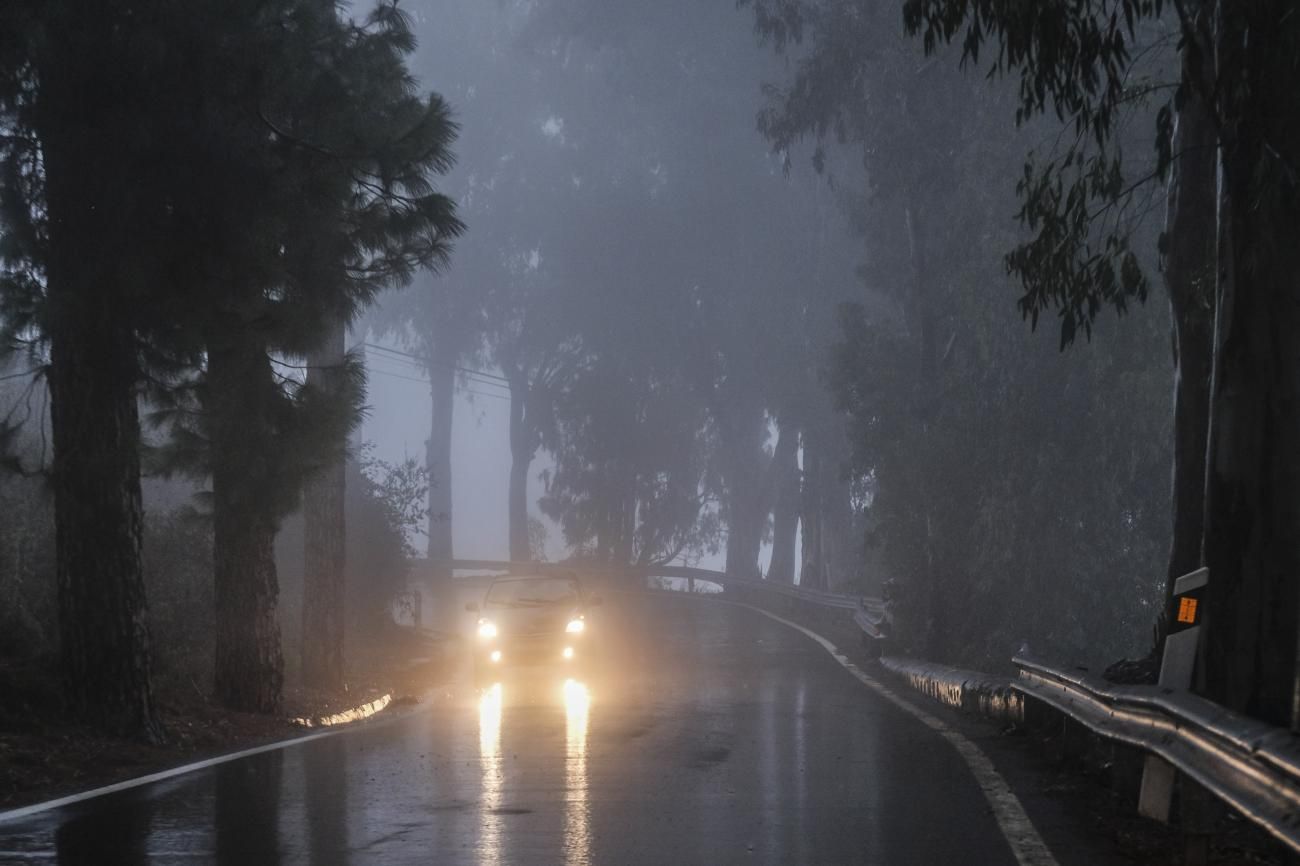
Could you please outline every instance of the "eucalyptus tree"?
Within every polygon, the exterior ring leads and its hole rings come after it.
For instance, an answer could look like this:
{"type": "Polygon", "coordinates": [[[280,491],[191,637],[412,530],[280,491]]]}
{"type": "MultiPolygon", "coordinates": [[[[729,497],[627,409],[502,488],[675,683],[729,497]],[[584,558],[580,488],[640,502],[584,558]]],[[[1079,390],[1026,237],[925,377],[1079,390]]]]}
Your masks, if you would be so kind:
{"type": "MultiPolygon", "coordinates": [[[[1065,7],[1056,3],[1013,9],[991,3],[956,0],[915,0],[908,4],[908,24],[932,42],[962,35],[966,56],[977,60],[981,44],[992,39],[999,47],[995,68],[1020,74],[1022,114],[1055,109],[1104,145],[1122,93],[1138,25],[1169,16],[1184,58],[1172,104],[1159,117],[1160,169],[1180,157],[1217,147],[1219,184],[1213,197],[1207,187],[1214,175],[1205,160],[1185,160],[1171,214],[1167,252],[1190,257],[1171,266],[1171,278],[1193,282],[1171,293],[1177,315],[1192,309],[1200,321],[1176,331],[1181,364],[1190,356],[1186,341],[1206,340],[1205,242],[1211,222],[1205,208],[1215,202],[1218,258],[1207,458],[1202,558],[1214,576],[1207,600],[1201,688],[1211,697],[1271,721],[1294,723],[1297,615],[1296,552],[1289,542],[1300,519],[1300,485],[1295,484],[1294,436],[1300,421],[1293,398],[1300,370],[1284,336],[1294,330],[1295,245],[1292,241],[1300,199],[1294,167],[1299,160],[1295,81],[1300,28],[1288,3],[1164,3],[1118,0],[1065,7]],[[1183,132],[1173,135],[1175,109],[1183,132]]],[[[1144,283],[1121,263],[1118,280],[1061,281],[1053,303],[1090,312],[1141,294],[1144,283]]],[[[1027,200],[1043,226],[1067,240],[1079,199],[1054,192],[1027,200]]],[[[1081,188],[1115,200],[1128,189],[1113,182],[1117,157],[1082,161],[1081,188]]],[[[1170,574],[1194,561],[1197,521],[1175,517],[1183,533],[1170,562],[1170,574]]],[[[1062,189],[1048,172],[1027,179],[1028,191],[1062,189]]],[[[1194,492],[1175,500],[1176,513],[1197,503],[1194,492]]],[[[1179,412],[1179,425],[1202,425],[1202,419],[1179,412]]],[[[1194,457],[1175,465],[1180,473],[1197,464],[1194,457]]],[[[1193,452],[1199,437],[1182,433],[1193,452]]],[[[1178,492],[1195,490],[1195,481],[1175,487],[1178,492]]]]}
{"type": "MultiPolygon", "coordinates": [[[[729,570],[755,575],[775,496],[775,474],[790,476],[799,425],[789,394],[815,386],[814,360],[804,313],[808,307],[829,309],[851,289],[851,280],[819,273],[808,261],[819,248],[851,275],[847,244],[817,209],[803,177],[786,177],[754,133],[750,103],[755,81],[776,64],[752,42],[726,6],[551,0],[536,5],[524,34],[536,76],[553,149],[571,155],[557,175],[573,189],[548,193],[545,202],[560,204],[538,247],[543,270],[562,291],[587,297],[591,312],[575,330],[591,363],[575,368],[593,381],[625,384],[600,407],[612,413],[626,399],[625,418],[634,419],[667,388],[676,390],[684,418],[696,417],[693,452],[702,459],[699,492],[684,482],[679,489],[683,517],[698,498],[708,519],[724,526],[729,570]],[[770,430],[776,418],[785,417],[780,473],[773,472],[770,430]],[[643,360],[621,363],[619,354],[643,360]]],[[[582,495],[555,485],[576,476],[565,462],[551,477],[550,509],[595,508],[611,494],[595,490],[595,472],[583,471],[582,495]]],[[[594,425],[565,415],[586,402],[569,402],[562,391],[556,418],[562,436],[582,428],[585,437],[636,428],[632,421],[594,425]]],[[[602,488],[629,500],[635,473],[623,468],[622,478],[611,468],[602,488]]],[[[601,444],[601,453],[622,451],[641,438],[601,444]]],[[[585,395],[586,385],[574,380],[563,385],[585,395]]],[[[785,538],[797,531],[787,516],[782,525],[785,538]]]]}
{"type": "MultiPolygon", "coordinates": [[[[1007,479],[1021,477],[1025,464],[1002,463],[1000,442],[969,434],[972,429],[1001,428],[1016,405],[1036,416],[1037,404],[1012,404],[1004,395],[1054,381],[1067,388],[1059,363],[1047,367],[1037,383],[1024,365],[1045,363],[1032,343],[998,331],[999,300],[971,295],[973,286],[1002,286],[984,250],[1014,247],[1020,239],[1003,229],[1000,214],[1015,208],[988,177],[1024,175],[1015,151],[1028,147],[1003,119],[1014,110],[1008,92],[962,76],[958,69],[899,39],[899,10],[850,0],[759,0],[752,4],[760,37],[791,58],[791,73],[770,86],[758,123],[778,153],[793,154],[801,141],[811,141],[814,165],[846,190],[844,160],[858,156],[865,181],[842,196],[866,242],[866,260],[859,272],[869,290],[865,302],[841,315],[842,338],[830,363],[832,392],[850,424],[852,481],[843,488],[859,516],[847,524],[883,551],[913,635],[929,635],[923,650],[940,657],[985,651],[1007,637],[1008,596],[1029,605],[1072,591],[1031,563],[1030,541],[990,517],[1018,502],[1007,479]],[[970,527],[995,524],[1007,535],[1000,561],[985,560],[986,543],[970,527]],[[986,599],[1002,599],[983,617],[964,616],[986,599]]],[[[1149,582],[1140,579],[1151,536],[1150,495],[1143,494],[1125,508],[1123,556],[1116,565],[1129,611],[1115,618],[1114,634],[1133,637],[1134,612],[1149,604],[1149,582]]],[[[1099,263],[1079,254],[1094,270],[1079,281],[1111,279],[1116,294],[1140,271],[1139,254],[1154,247],[1152,231],[1132,241],[1130,219],[1112,241],[1116,256],[1099,263]]],[[[1133,346],[1089,350],[1088,370],[1119,366],[1148,387],[1156,361],[1133,346]]],[[[1137,450],[1122,473],[1092,471],[1098,498],[1128,488],[1163,453],[1157,441],[1137,450]]],[[[1140,98],[1159,87],[1143,71],[1117,111],[1155,115],[1140,98]]],[[[1098,406],[1136,398],[1143,390],[1108,398],[1084,376],[1083,393],[1098,406]]],[[[1058,458],[1050,443],[1020,442],[1020,447],[1050,467],[1058,458]]],[[[1063,337],[1086,332],[1092,321],[1085,306],[1082,319],[1063,318],[1063,337]]],[[[1026,528],[1042,523],[1043,499],[1025,494],[1036,506],[1023,512],[1026,528]]],[[[1073,546],[1095,544],[1081,522],[1064,534],[1073,546]]],[[[1050,141],[1054,130],[1030,117],[1032,132],[1050,141]]],[[[1067,168],[1092,153],[1086,145],[1070,152],[1067,168]]],[[[1034,254],[1023,252],[1008,263],[1024,270],[1034,254]]],[[[818,470],[805,450],[805,486],[818,470]]],[[[1070,647],[1081,643],[1065,628],[1055,637],[1070,647]]],[[[1151,426],[1147,412],[1136,412],[1127,423],[1151,426]]],[[[804,538],[816,537],[805,520],[804,538]]]]}
{"type": "MultiPolygon", "coordinates": [[[[926,457],[934,448],[932,424],[940,351],[941,288],[952,237],[954,148],[968,146],[978,119],[979,103],[971,98],[971,88],[941,66],[923,63],[918,51],[898,41],[888,7],[850,1],[755,0],[752,4],[759,37],[793,61],[788,79],[766,86],[766,103],[758,118],[758,126],[776,153],[789,161],[804,141],[811,141],[813,167],[826,174],[840,164],[839,172],[855,180],[860,173],[873,211],[868,257],[875,262],[874,283],[892,294],[903,313],[902,325],[911,337],[901,348],[915,365],[916,377],[909,417],[917,421],[911,448],[920,466],[936,465],[926,457]],[[844,164],[847,153],[859,157],[861,170],[844,164]]],[[[921,516],[916,544],[922,555],[916,577],[930,606],[927,619],[931,654],[946,655],[945,637],[952,633],[942,601],[949,596],[948,577],[935,567],[934,519],[926,516],[936,506],[941,480],[930,472],[919,473],[911,489],[921,516]]],[[[830,477],[819,471],[805,478],[832,483],[841,443],[838,432],[824,428],[823,436],[806,438],[806,444],[829,449],[827,455],[805,452],[805,467],[828,465],[830,477]]],[[[844,518],[826,514],[824,523],[844,527],[844,518]]],[[[805,528],[805,538],[815,544],[820,535],[805,528]]],[[[813,503],[827,501],[816,495],[806,498],[813,503]]]]}

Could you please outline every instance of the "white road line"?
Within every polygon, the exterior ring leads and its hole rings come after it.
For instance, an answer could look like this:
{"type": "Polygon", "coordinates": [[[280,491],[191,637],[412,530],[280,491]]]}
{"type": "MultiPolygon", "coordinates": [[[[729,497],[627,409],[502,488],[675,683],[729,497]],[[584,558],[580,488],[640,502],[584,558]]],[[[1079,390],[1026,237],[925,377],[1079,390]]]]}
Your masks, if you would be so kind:
{"type": "MultiPolygon", "coordinates": [[[[381,720],[368,721],[365,725],[346,725],[323,731],[225,754],[82,792],[0,813],[0,825],[47,811],[74,804],[98,797],[154,783],[265,752],[297,746],[318,739],[340,735],[363,729],[369,730],[413,714],[406,713],[381,720]]],[[[430,702],[425,700],[423,710],[430,702]]]]}
{"type": "Polygon", "coordinates": [[[858,680],[936,732],[951,744],[967,764],[990,805],[996,821],[1020,866],[1058,866],[1057,862],[1029,819],[1020,802],[986,755],[970,740],[920,708],[859,668],[824,637],[801,625],[749,604],[719,600],[752,610],[799,631],[818,643],[858,680]]]}

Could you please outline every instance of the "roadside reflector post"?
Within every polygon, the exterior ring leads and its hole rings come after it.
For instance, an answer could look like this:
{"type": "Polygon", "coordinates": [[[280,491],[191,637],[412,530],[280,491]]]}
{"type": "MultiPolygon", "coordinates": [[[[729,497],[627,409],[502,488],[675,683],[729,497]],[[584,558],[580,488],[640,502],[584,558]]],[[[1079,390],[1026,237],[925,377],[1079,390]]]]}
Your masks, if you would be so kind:
{"type": "MultiPolygon", "coordinates": [[[[1176,579],[1174,589],[1173,620],[1169,623],[1165,640],[1158,683],[1162,688],[1186,691],[1191,686],[1203,613],[1203,600],[1209,574],[1208,568],[1201,568],[1176,579]]],[[[1175,768],[1156,755],[1148,755],[1145,760],[1138,810],[1143,816],[1167,823],[1176,776],[1175,768]]]]}

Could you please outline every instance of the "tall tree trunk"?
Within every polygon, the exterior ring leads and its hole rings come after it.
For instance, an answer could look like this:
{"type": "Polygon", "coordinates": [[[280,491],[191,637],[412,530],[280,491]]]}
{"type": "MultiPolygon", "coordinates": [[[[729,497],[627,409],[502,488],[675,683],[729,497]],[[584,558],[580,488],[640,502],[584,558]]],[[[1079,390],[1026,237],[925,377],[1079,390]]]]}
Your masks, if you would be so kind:
{"type": "Polygon", "coordinates": [[[918,208],[913,204],[906,208],[904,215],[909,244],[912,283],[910,296],[911,316],[917,335],[919,376],[915,404],[920,424],[920,437],[916,450],[921,463],[918,475],[924,548],[922,554],[927,615],[926,650],[929,658],[940,661],[948,657],[951,627],[948,593],[944,579],[935,566],[933,502],[937,479],[931,478],[935,468],[932,439],[933,408],[937,390],[936,323],[928,258],[925,246],[926,228],[918,208]]]}
{"type": "Polygon", "coordinates": [[[283,667],[278,616],[278,583],[273,548],[278,522],[266,483],[274,468],[267,465],[269,452],[268,406],[275,383],[265,348],[248,331],[228,331],[229,337],[209,347],[207,385],[212,467],[214,550],[214,589],[216,638],[215,690],[218,700],[229,709],[267,713],[278,711],[282,695],[283,667]]]}
{"type": "Polygon", "coordinates": [[[844,471],[847,460],[847,440],[838,423],[830,431],[821,466],[823,477],[821,484],[822,496],[822,543],[824,567],[824,588],[834,591],[842,591],[860,573],[864,540],[855,535],[852,505],[852,486],[844,471]]]}
{"type": "Polygon", "coordinates": [[[767,579],[793,585],[795,574],[795,548],[798,530],[800,503],[800,475],[798,463],[798,429],[787,420],[781,427],[780,437],[773,459],[775,503],[773,509],[773,542],[771,558],[767,575],[767,579]]]}
{"type": "Polygon", "coordinates": [[[61,667],[68,699],[76,716],[105,730],[153,743],[163,736],[152,693],[145,590],[141,565],[142,510],[140,484],[137,347],[129,316],[128,286],[118,264],[137,239],[130,234],[128,198],[122,188],[123,166],[114,153],[120,142],[118,108],[98,65],[86,57],[102,57],[107,69],[117,62],[108,46],[114,28],[80,21],[73,34],[53,32],[41,90],[40,123],[49,218],[48,307],[46,325],[51,355],[49,375],[53,445],[53,481],[61,667]],[[74,75],[78,69],[95,70],[88,78],[74,75]],[[81,34],[95,36],[84,45],[81,34]]]}
{"type": "Polygon", "coordinates": [[[511,463],[508,498],[509,540],[510,560],[515,561],[525,561],[531,559],[528,526],[528,477],[530,466],[537,449],[536,436],[529,423],[527,412],[529,397],[529,385],[527,377],[518,369],[510,369],[507,373],[510,390],[510,431],[511,463]]]}
{"type": "Polygon", "coordinates": [[[615,519],[616,539],[613,555],[615,564],[622,566],[630,564],[633,558],[637,502],[636,473],[629,461],[619,461],[619,470],[617,476],[617,487],[615,519]]]}
{"type": "Polygon", "coordinates": [[[802,538],[800,586],[823,590],[827,584],[824,560],[823,535],[822,490],[823,473],[822,436],[810,426],[804,432],[803,475],[800,506],[801,510],[802,538]]]}
{"type": "Polygon", "coordinates": [[[427,465],[430,478],[428,525],[428,559],[434,579],[450,579],[453,556],[452,471],[452,433],[455,399],[455,366],[459,356],[453,335],[439,332],[435,337],[429,372],[432,403],[431,432],[428,444],[427,465]]]}
{"type": "Polygon", "coordinates": [[[1300,39],[1300,24],[1289,2],[1276,1],[1253,4],[1220,3],[1217,38],[1218,67],[1230,73],[1221,90],[1220,276],[1205,533],[1207,562],[1212,575],[1207,589],[1201,687],[1212,700],[1277,725],[1295,722],[1298,576],[1300,569],[1300,339],[1300,246],[1294,233],[1300,222],[1300,193],[1295,172],[1300,162],[1300,92],[1295,87],[1295,46],[1300,39]]]}
{"type": "Polygon", "coordinates": [[[596,556],[598,563],[612,563],[617,541],[615,527],[615,486],[612,481],[612,460],[607,459],[601,462],[598,479],[598,490],[594,505],[596,545],[596,556]]]}
{"type": "MultiPolygon", "coordinates": [[[[301,656],[303,684],[309,687],[342,690],[345,679],[344,664],[346,536],[345,500],[346,482],[346,459],[341,441],[337,456],[306,482],[304,489],[304,565],[301,656]]],[[[341,319],[332,323],[321,348],[309,355],[307,382],[339,400],[344,399],[345,324],[341,319]]]]}
{"type": "Polygon", "coordinates": [[[141,565],[142,504],[139,477],[139,421],[135,389],[134,340],[112,323],[111,301],[75,291],[71,280],[59,287],[52,267],[49,293],[58,310],[49,317],[51,416],[54,448],[53,475],[61,663],[69,700],[77,716],[109,731],[155,743],[163,739],[150,684],[151,665],[145,591],[141,565]]]}
{"type": "Polygon", "coordinates": [[[760,406],[749,406],[723,410],[722,446],[725,450],[727,513],[726,572],[732,576],[752,578],[759,576],[758,559],[766,517],[764,489],[763,442],[766,432],[766,419],[760,406]]]}
{"type": "MultiPolygon", "coordinates": [[[[1213,362],[1217,161],[1217,135],[1210,110],[1199,96],[1190,93],[1180,110],[1172,150],[1177,155],[1169,188],[1167,219],[1167,247],[1164,269],[1172,316],[1175,370],[1173,468],[1172,484],[1173,528],[1166,583],[1166,601],[1155,650],[1161,649],[1168,624],[1173,621],[1173,589],[1176,578],[1200,567],[1202,559],[1205,507],[1206,450],[1210,416],[1210,384],[1213,362]]],[[[1189,62],[1184,59],[1184,80],[1190,77],[1189,62]]]]}

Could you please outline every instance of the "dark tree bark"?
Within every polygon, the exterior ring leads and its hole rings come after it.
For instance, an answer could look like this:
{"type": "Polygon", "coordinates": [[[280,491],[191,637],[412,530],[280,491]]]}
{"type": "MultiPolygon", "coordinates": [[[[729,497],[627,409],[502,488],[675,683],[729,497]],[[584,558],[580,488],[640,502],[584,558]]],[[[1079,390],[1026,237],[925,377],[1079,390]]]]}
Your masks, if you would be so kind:
{"type": "Polygon", "coordinates": [[[49,33],[50,56],[43,58],[39,117],[49,218],[46,325],[51,355],[49,378],[53,443],[53,478],[61,666],[70,705],[78,717],[107,731],[151,742],[163,739],[150,684],[150,650],[141,562],[142,508],[140,486],[137,346],[129,318],[133,288],[120,263],[137,240],[131,233],[131,200],[123,186],[130,134],[113,98],[113,76],[103,73],[120,62],[111,47],[112,24],[87,20],[69,33],[49,33]]]}
{"type": "Polygon", "coordinates": [[[452,433],[455,399],[455,367],[460,353],[450,334],[436,334],[429,370],[432,405],[431,432],[428,444],[427,465],[430,478],[428,525],[428,559],[434,579],[450,579],[453,556],[452,473],[452,433]]]}
{"type": "Polygon", "coordinates": [[[915,407],[920,425],[920,438],[916,446],[922,455],[918,491],[922,509],[923,579],[927,611],[926,650],[928,659],[941,660],[949,656],[951,628],[950,596],[944,577],[935,567],[933,512],[935,480],[931,477],[935,466],[931,433],[937,384],[936,321],[927,251],[925,247],[927,226],[914,203],[906,208],[904,215],[909,244],[909,255],[911,266],[910,316],[917,335],[919,379],[915,407]]]}
{"type": "MultiPolygon", "coordinates": [[[[345,615],[346,523],[345,511],[346,471],[342,442],[337,457],[304,484],[304,564],[301,659],[303,684],[307,687],[340,690],[345,684],[344,626],[345,615]]],[[[333,323],[320,349],[309,355],[307,382],[342,400],[345,352],[345,324],[339,320],[333,323]]]]}
{"type": "Polygon", "coordinates": [[[139,423],[135,389],[134,344],[130,334],[121,333],[112,323],[111,303],[96,301],[93,292],[77,300],[51,267],[50,292],[55,305],[65,307],[49,317],[51,414],[54,450],[53,473],[61,661],[68,699],[78,717],[109,731],[155,743],[163,739],[150,686],[151,668],[145,592],[141,567],[142,510],[139,477],[139,423]]]}
{"type": "Polygon", "coordinates": [[[798,429],[789,422],[784,422],[773,458],[775,503],[773,509],[773,544],[767,579],[793,585],[795,574],[795,561],[800,505],[800,473],[798,463],[798,429]]]}
{"type": "Polygon", "coordinates": [[[273,450],[266,446],[270,395],[276,388],[266,350],[246,329],[222,329],[229,338],[209,347],[207,384],[212,466],[214,551],[214,588],[216,639],[215,690],[218,700],[230,709],[271,714],[279,709],[282,694],[283,668],[278,615],[278,585],[273,546],[279,522],[266,480],[274,473],[268,462],[273,450]]]}
{"type": "Polygon", "coordinates": [[[1300,91],[1294,87],[1300,27],[1290,3],[1277,0],[1253,4],[1220,3],[1216,52],[1222,70],[1219,113],[1222,153],[1218,314],[1208,474],[1205,559],[1212,573],[1207,592],[1200,686],[1208,697],[1231,708],[1278,725],[1295,721],[1298,576],[1300,569],[1300,360],[1300,249],[1296,234],[1300,211],[1296,166],[1300,166],[1300,91]]]}
{"type": "MultiPolygon", "coordinates": [[[[1201,566],[1203,545],[1207,440],[1210,416],[1210,384],[1213,362],[1217,160],[1217,137],[1213,116],[1201,97],[1189,95],[1180,111],[1172,148],[1177,155],[1169,188],[1164,273],[1172,314],[1175,370],[1173,468],[1172,484],[1173,528],[1167,575],[1165,612],[1159,627],[1156,651],[1160,651],[1168,623],[1172,621],[1173,588],[1175,579],[1201,566]]],[[[1184,61],[1184,79],[1190,75],[1189,62],[1184,61]]]]}

